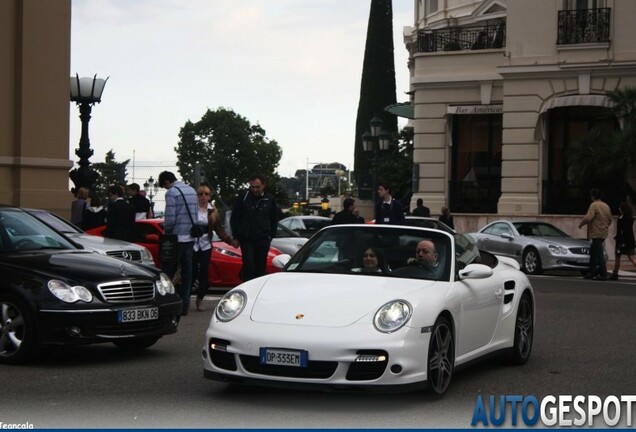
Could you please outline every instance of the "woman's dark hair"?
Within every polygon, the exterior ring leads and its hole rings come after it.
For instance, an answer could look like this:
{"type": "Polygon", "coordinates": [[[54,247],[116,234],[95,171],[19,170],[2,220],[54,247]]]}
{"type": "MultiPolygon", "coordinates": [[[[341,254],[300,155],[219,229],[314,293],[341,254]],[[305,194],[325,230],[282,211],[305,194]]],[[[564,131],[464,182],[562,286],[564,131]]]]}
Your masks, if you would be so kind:
{"type": "MultiPolygon", "coordinates": [[[[361,261],[363,258],[363,256],[366,251],[370,249],[375,255],[377,259],[378,263],[378,269],[382,271],[383,272],[387,271],[387,265],[385,257],[383,252],[380,248],[373,246],[367,246],[362,249],[362,253],[360,255],[361,261]]],[[[364,268],[364,265],[362,265],[362,268],[364,268]]]]}
{"type": "Polygon", "coordinates": [[[620,209],[625,217],[629,218],[633,218],[633,210],[630,205],[626,202],[621,202],[619,206],[620,209]]]}

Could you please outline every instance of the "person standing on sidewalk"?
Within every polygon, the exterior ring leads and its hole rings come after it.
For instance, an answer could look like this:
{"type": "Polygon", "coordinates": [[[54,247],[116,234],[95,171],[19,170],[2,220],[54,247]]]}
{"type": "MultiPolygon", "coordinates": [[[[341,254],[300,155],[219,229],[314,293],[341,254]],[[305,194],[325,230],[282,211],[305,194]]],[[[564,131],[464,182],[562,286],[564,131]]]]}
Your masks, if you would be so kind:
{"type": "Polygon", "coordinates": [[[633,224],[633,211],[630,205],[626,202],[622,202],[619,206],[620,215],[617,221],[616,234],[614,238],[616,247],[614,265],[612,274],[609,279],[612,280],[617,280],[620,267],[621,256],[626,255],[633,265],[636,266],[636,242],[634,237],[633,224]]]}
{"type": "Polygon", "coordinates": [[[607,280],[607,270],[604,255],[604,248],[603,244],[608,235],[608,231],[612,221],[612,215],[609,206],[601,200],[601,194],[599,189],[595,188],[590,191],[591,203],[586,214],[579,224],[579,229],[588,224],[588,237],[591,241],[589,268],[588,274],[584,276],[586,279],[603,280],[607,280]]]}
{"type": "Polygon", "coordinates": [[[192,269],[194,237],[190,234],[198,211],[198,204],[197,193],[193,188],[178,180],[171,171],[162,171],[158,178],[159,185],[167,190],[165,198],[164,233],[177,235],[178,243],[175,262],[168,263],[163,266],[163,271],[173,280],[179,263],[181,267],[181,288],[179,294],[183,299],[182,315],[187,315],[189,307],[192,284],[192,269]]]}
{"type": "Polygon", "coordinates": [[[273,196],[265,191],[265,185],[264,178],[259,175],[253,175],[249,180],[249,190],[239,197],[232,211],[230,222],[232,235],[240,245],[243,263],[241,271],[241,278],[244,282],[266,274],[267,255],[270,248],[272,238],[276,236],[278,220],[278,210],[276,202],[273,196]]]}

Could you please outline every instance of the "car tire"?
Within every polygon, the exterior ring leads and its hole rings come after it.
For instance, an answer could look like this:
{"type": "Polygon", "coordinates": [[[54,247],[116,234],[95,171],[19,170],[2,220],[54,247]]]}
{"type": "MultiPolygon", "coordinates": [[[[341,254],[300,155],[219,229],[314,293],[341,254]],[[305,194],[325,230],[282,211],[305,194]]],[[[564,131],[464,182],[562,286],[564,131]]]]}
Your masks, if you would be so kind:
{"type": "Polygon", "coordinates": [[[522,295],[518,308],[515,324],[513,349],[511,359],[511,364],[516,365],[523,365],[529,360],[533,345],[534,323],[533,303],[530,295],[526,293],[522,295]]]}
{"type": "Polygon", "coordinates": [[[141,337],[137,338],[132,338],[120,339],[113,342],[117,347],[123,350],[128,351],[138,351],[146,349],[152,346],[158,341],[159,337],[141,337]]]}
{"type": "Polygon", "coordinates": [[[524,272],[531,275],[539,275],[543,273],[541,264],[541,260],[538,252],[535,248],[531,247],[525,250],[523,254],[522,261],[522,267],[524,272]]]}
{"type": "Polygon", "coordinates": [[[427,385],[429,392],[438,397],[442,397],[445,393],[451,381],[454,371],[455,353],[454,338],[451,326],[448,320],[441,315],[437,320],[431,332],[431,336],[428,351],[427,378],[428,382],[427,385]]]}
{"type": "Polygon", "coordinates": [[[23,364],[32,360],[37,349],[37,331],[36,322],[32,311],[27,302],[15,295],[8,293],[0,294],[0,364],[23,364]]]}

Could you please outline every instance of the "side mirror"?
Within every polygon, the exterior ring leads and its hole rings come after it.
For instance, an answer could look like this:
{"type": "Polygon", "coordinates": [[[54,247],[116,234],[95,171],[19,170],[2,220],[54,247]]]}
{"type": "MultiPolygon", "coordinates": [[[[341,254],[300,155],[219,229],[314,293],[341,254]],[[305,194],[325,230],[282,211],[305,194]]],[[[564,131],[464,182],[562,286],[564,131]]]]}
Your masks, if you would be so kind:
{"type": "Polygon", "coordinates": [[[512,240],[514,238],[511,234],[507,233],[502,233],[500,236],[500,237],[505,239],[512,240]]]}
{"type": "Polygon", "coordinates": [[[459,271],[459,275],[460,279],[484,279],[493,276],[493,269],[490,267],[483,264],[469,264],[463,269],[459,271]]]}
{"type": "Polygon", "coordinates": [[[273,258],[272,263],[276,268],[281,269],[288,263],[291,258],[291,256],[287,254],[281,254],[273,258]]]}

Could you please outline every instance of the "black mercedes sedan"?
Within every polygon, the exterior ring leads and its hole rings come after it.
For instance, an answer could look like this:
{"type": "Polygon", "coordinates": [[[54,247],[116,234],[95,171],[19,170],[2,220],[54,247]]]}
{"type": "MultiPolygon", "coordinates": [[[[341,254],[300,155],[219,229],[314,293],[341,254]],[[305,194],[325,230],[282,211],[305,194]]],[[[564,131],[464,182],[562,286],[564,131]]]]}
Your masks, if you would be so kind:
{"type": "Polygon", "coordinates": [[[84,250],[78,245],[21,209],[0,205],[0,363],[11,364],[25,363],[36,358],[39,346],[49,344],[59,345],[110,342],[123,349],[131,350],[151,347],[161,336],[177,332],[182,303],[169,278],[154,267],[124,261],[84,250]]]}

